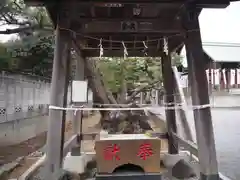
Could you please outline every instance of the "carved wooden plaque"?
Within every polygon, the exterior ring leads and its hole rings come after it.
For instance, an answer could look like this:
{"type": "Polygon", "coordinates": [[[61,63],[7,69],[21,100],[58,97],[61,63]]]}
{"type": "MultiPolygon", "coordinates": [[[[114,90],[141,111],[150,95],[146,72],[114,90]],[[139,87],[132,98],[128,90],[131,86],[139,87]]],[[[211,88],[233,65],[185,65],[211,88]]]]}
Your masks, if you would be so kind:
{"type": "Polygon", "coordinates": [[[117,168],[123,165],[130,164],[138,166],[142,168],[144,172],[153,173],[160,173],[160,149],[161,143],[160,139],[156,138],[150,137],[144,134],[116,134],[114,135],[104,135],[107,137],[101,137],[96,141],[95,146],[98,173],[112,173],[117,168]]]}

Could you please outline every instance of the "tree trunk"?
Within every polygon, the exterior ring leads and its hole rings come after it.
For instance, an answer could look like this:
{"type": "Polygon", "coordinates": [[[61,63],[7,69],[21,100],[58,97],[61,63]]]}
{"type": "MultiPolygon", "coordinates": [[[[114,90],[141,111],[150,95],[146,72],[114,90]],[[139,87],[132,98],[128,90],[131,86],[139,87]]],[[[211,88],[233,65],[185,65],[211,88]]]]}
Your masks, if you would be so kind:
{"type": "MultiPolygon", "coordinates": [[[[151,128],[148,122],[147,121],[148,119],[144,113],[144,111],[139,112],[121,111],[116,111],[112,112],[106,111],[100,111],[101,116],[100,123],[101,128],[105,129],[109,132],[114,133],[118,132],[123,133],[136,133],[143,132],[147,130],[151,130],[151,128]]],[[[90,88],[91,88],[94,95],[94,103],[105,104],[109,104],[109,106],[107,107],[111,107],[110,103],[111,104],[114,104],[114,107],[121,107],[121,105],[117,106],[115,104],[119,104],[110,91],[108,91],[101,74],[94,60],[86,60],[85,64],[84,62],[85,67],[86,77],[88,80],[90,88]]],[[[127,103],[125,98],[123,102],[127,103]]],[[[131,105],[131,107],[135,107],[137,106],[131,105]]]]}
{"type": "MultiPolygon", "coordinates": [[[[94,103],[97,104],[117,104],[117,102],[110,91],[108,91],[103,81],[102,76],[102,75],[96,65],[95,61],[92,59],[87,59],[85,63],[85,67],[86,77],[88,80],[90,88],[91,88],[94,95],[94,103]]],[[[110,119],[109,114],[111,113],[108,111],[100,111],[101,117],[100,123],[102,127],[105,121],[109,121],[110,119]]],[[[98,107],[100,107],[99,105],[98,107]]]]}
{"type": "Polygon", "coordinates": [[[92,90],[92,91],[95,96],[95,100],[96,98],[98,102],[102,104],[110,104],[109,98],[108,98],[107,94],[106,89],[103,84],[101,78],[101,74],[97,71],[95,63],[93,60],[86,60],[85,64],[86,78],[88,79],[89,85],[92,90]]]}
{"type": "Polygon", "coordinates": [[[127,86],[125,78],[125,59],[122,59],[121,66],[121,88],[118,100],[120,102],[118,103],[124,104],[126,102],[127,86]]]}

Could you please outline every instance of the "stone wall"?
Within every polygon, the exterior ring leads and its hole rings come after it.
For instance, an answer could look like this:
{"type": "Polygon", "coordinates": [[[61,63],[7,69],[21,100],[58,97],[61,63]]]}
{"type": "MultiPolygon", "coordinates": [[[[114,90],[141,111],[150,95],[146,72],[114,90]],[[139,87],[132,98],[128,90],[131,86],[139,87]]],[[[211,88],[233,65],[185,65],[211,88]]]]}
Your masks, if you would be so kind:
{"type": "Polygon", "coordinates": [[[1,146],[14,144],[26,140],[39,134],[47,130],[47,121],[48,107],[50,91],[50,81],[39,77],[15,74],[4,72],[0,74],[0,144],[1,146]]]}

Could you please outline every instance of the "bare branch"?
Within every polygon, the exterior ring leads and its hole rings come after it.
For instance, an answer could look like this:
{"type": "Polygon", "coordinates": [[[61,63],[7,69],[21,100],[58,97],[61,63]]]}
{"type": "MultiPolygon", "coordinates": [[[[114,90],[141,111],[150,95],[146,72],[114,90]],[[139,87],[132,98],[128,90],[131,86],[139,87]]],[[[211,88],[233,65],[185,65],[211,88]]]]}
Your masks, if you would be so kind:
{"type": "Polygon", "coordinates": [[[20,27],[12,29],[7,29],[3,31],[0,31],[0,34],[13,34],[20,33],[26,31],[33,30],[31,31],[36,30],[52,31],[53,30],[52,27],[43,27],[45,28],[38,26],[40,25],[36,25],[34,26],[30,26],[20,27]]]}
{"type": "Polygon", "coordinates": [[[22,7],[15,1],[17,0],[14,0],[13,3],[19,10],[22,10],[22,7]]]}
{"type": "Polygon", "coordinates": [[[17,25],[22,26],[27,25],[31,25],[32,23],[31,21],[27,21],[21,22],[14,17],[14,15],[7,13],[3,13],[1,14],[3,21],[5,21],[7,24],[12,25],[17,25]]]}
{"type": "Polygon", "coordinates": [[[156,85],[156,84],[160,82],[160,80],[156,80],[158,81],[155,81],[151,83],[146,86],[140,87],[134,90],[134,91],[131,96],[127,99],[125,103],[127,104],[131,102],[134,97],[135,97],[141,92],[147,89],[149,89],[156,85]]]}

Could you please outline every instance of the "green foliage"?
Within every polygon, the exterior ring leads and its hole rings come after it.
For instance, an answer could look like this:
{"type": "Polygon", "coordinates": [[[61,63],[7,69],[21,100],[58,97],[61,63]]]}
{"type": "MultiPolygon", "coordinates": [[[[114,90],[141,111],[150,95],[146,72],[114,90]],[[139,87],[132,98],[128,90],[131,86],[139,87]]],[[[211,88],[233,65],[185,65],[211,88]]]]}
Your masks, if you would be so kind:
{"type": "MultiPolygon", "coordinates": [[[[126,81],[128,91],[130,91],[143,84],[149,84],[153,82],[160,81],[161,83],[162,79],[162,75],[161,77],[162,72],[161,65],[161,58],[142,57],[137,57],[139,58],[128,58],[124,60],[123,58],[103,58],[97,61],[98,66],[103,74],[104,81],[106,82],[109,89],[114,93],[119,93],[121,89],[122,83],[121,85],[122,79],[126,81]]],[[[172,56],[173,65],[179,66],[182,62],[182,57],[174,53],[173,52],[172,56]]]]}
{"type": "Polygon", "coordinates": [[[171,58],[172,56],[172,65],[177,66],[181,65],[182,63],[183,57],[182,56],[177,54],[178,53],[172,53],[171,58]]]}
{"type": "Polygon", "coordinates": [[[6,46],[4,44],[0,44],[0,65],[1,69],[8,69],[10,65],[11,61],[11,56],[9,52],[7,50],[6,46]]]}
{"type": "Polygon", "coordinates": [[[43,7],[29,7],[25,5],[23,0],[6,0],[0,3],[0,25],[8,25],[9,27],[10,28],[5,31],[0,31],[2,35],[3,34],[8,34],[17,33],[19,37],[23,38],[28,36],[37,35],[48,34],[53,32],[53,30],[52,25],[45,8],[43,7]]]}
{"type": "Polygon", "coordinates": [[[35,74],[40,75],[50,76],[51,74],[53,55],[53,36],[50,37],[48,36],[53,34],[53,30],[50,19],[44,7],[29,7],[25,5],[23,0],[5,0],[0,3],[1,12],[0,10],[0,25],[7,25],[12,29],[17,31],[7,30],[2,32],[1,30],[1,34],[10,34],[13,32],[18,32],[18,39],[13,41],[8,42],[0,46],[0,62],[1,68],[13,70],[18,70],[28,72],[35,74]],[[31,27],[26,29],[20,30],[26,27],[31,27]],[[45,30],[48,26],[48,31],[45,30]]]}
{"type": "Polygon", "coordinates": [[[16,58],[17,64],[17,65],[14,70],[19,70],[42,76],[51,76],[52,65],[53,57],[53,38],[51,37],[45,37],[38,39],[34,38],[28,41],[20,40],[8,45],[8,51],[11,52],[12,58],[16,58]]]}
{"type": "Polygon", "coordinates": [[[103,58],[98,61],[98,66],[103,74],[104,81],[107,83],[108,87],[112,92],[116,93],[120,92],[122,84],[121,83],[124,79],[126,82],[128,90],[134,89],[141,84],[146,83],[153,82],[151,81],[161,80],[160,62],[160,58],[151,58],[147,57],[145,58],[129,58],[125,59],[121,58],[103,58]]]}
{"type": "Polygon", "coordinates": [[[51,23],[50,19],[49,19],[45,8],[43,7],[29,7],[24,4],[24,0],[6,0],[0,4],[1,8],[0,18],[1,22],[3,22],[9,25],[17,25],[21,26],[26,25],[34,25],[38,24],[39,25],[46,26],[51,25],[51,23]]]}

